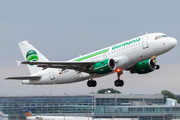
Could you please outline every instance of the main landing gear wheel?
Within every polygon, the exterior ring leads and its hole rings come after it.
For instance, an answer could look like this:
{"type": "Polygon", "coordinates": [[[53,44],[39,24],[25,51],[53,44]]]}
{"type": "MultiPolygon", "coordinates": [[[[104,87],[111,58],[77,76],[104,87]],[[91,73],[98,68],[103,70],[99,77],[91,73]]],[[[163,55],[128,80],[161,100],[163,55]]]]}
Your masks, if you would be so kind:
{"type": "Polygon", "coordinates": [[[117,76],[118,78],[114,83],[115,86],[118,87],[122,87],[124,85],[124,81],[119,79],[121,78],[120,77],[123,73],[124,72],[120,71],[118,73],[117,71],[117,76]]]}
{"type": "Polygon", "coordinates": [[[114,84],[116,87],[122,87],[124,85],[124,81],[119,79],[115,81],[114,84]]]}
{"type": "Polygon", "coordinates": [[[90,87],[95,87],[97,84],[98,83],[94,80],[90,80],[87,82],[87,86],[90,87]]]}

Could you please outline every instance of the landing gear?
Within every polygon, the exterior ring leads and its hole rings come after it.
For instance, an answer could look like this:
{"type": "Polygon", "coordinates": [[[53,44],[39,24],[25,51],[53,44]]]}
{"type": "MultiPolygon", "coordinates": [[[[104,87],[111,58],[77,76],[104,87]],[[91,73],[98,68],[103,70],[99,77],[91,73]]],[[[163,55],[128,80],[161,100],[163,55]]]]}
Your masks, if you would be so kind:
{"type": "Polygon", "coordinates": [[[88,81],[87,84],[88,87],[95,87],[97,84],[98,83],[94,80],[92,79],[88,81]]]}
{"type": "Polygon", "coordinates": [[[114,84],[116,87],[122,87],[124,85],[124,81],[119,79],[115,81],[114,84]]]}
{"type": "Polygon", "coordinates": [[[117,71],[117,76],[118,78],[114,83],[115,86],[118,87],[122,87],[124,85],[124,81],[119,79],[121,78],[120,77],[123,73],[124,72],[120,71],[118,73],[117,71]]]}
{"type": "MultiPolygon", "coordinates": [[[[118,69],[120,70],[117,70],[117,75],[118,79],[114,82],[114,85],[117,87],[122,87],[124,85],[124,81],[120,79],[120,77],[123,73],[122,70],[118,69]]],[[[91,79],[87,81],[87,86],[90,87],[96,87],[97,83],[96,81],[91,78],[91,79]]]]}
{"type": "Polygon", "coordinates": [[[158,65],[156,65],[156,58],[157,60],[156,56],[153,56],[152,58],[154,65],[154,69],[158,70],[159,68],[160,70],[160,66],[158,65]]]}

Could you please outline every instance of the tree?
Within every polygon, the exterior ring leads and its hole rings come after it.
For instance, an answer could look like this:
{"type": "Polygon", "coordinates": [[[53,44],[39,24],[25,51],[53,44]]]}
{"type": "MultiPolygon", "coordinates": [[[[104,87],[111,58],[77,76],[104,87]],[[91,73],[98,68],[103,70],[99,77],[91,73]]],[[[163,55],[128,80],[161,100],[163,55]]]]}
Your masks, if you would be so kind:
{"type": "Polygon", "coordinates": [[[117,90],[112,89],[114,88],[106,88],[108,89],[104,89],[98,90],[98,92],[96,93],[101,94],[105,94],[110,93],[108,94],[115,93],[122,93],[117,90]]]}
{"type": "Polygon", "coordinates": [[[170,98],[178,100],[175,96],[174,94],[167,90],[163,90],[161,93],[163,96],[164,94],[164,102],[166,102],[166,98],[170,98]]]}

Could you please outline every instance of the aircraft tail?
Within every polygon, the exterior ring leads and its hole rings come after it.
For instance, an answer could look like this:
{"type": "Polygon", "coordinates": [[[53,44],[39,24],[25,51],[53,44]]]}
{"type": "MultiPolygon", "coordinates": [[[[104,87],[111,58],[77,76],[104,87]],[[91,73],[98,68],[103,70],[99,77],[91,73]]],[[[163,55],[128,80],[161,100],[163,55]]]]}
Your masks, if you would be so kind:
{"type": "Polygon", "coordinates": [[[36,116],[34,115],[27,109],[24,109],[22,110],[26,116],[27,117],[36,116]]]}
{"type": "MultiPolygon", "coordinates": [[[[23,41],[23,42],[18,43],[21,51],[26,62],[27,61],[37,61],[44,62],[48,62],[49,60],[44,56],[35,48],[27,41],[23,41]]],[[[29,70],[31,74],[34,74],[40,71],[42,71],[42,68],[40,68],[35,65],[27,65],[29,70]]]]}

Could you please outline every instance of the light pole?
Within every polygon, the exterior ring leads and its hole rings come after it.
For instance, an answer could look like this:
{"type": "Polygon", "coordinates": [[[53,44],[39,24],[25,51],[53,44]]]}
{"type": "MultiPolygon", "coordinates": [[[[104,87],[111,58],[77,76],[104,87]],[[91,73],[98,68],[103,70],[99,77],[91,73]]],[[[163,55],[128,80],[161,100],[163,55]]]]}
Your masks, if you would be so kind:
{"type": "Polygon", "coordinates": [[[138,120],[139,120],[139,114],[137,110],[136,111],[136,107],[135,110],[137,114],[138,120]]]}
{"type": "Polygon", "coordinates": [[[88,116],[88,120],[89,120],[89,115],[87,111],[86,112],[88,116]]]}
{"type": "Polygon", "coordinates": [[[41,115],[38,110],[39,117],[40,115],[40,120],[41,120],[41,115]]]}
{"type": "Polygon", "coordinates": [[[164,120],[164,113],[160,107],[160,109],[163,115],[163,120],[164,120]]]}
{"type": "Polygon", "coordinates": [[[14,110],[14,112],[16,116],[16,120],[18,120],[18,116],[16,112],[14,110]]]}
{"type": "Polygon", "coordinates": [[[114,116],[112,112],[111,113],[111,109],[110,112],[112,115],[113,120],[114,120],[114,116]]]}
{"type": "Polygon", "coordinates": [[[61,112],[63,115],[64,116],[64,120],[65,120],[65,116],[62,110],[61,112]]]}

